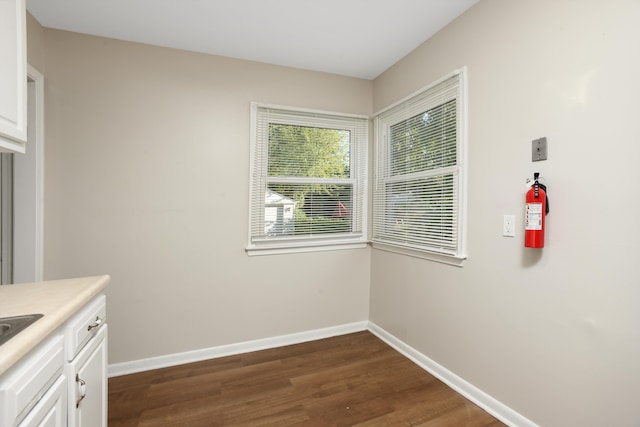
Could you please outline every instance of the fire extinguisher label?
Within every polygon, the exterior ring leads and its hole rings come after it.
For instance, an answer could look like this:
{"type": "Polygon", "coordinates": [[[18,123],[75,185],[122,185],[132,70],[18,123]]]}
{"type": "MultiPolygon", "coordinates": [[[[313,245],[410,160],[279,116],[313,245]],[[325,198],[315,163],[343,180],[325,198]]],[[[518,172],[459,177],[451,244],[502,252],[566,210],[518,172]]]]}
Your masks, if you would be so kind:
{"type": "Polygon", "coordinates": [[[542,218],[543,212],[542,207],[542,203],[527,203],[525,211],[525,230],[542,230],[542,218]]]}

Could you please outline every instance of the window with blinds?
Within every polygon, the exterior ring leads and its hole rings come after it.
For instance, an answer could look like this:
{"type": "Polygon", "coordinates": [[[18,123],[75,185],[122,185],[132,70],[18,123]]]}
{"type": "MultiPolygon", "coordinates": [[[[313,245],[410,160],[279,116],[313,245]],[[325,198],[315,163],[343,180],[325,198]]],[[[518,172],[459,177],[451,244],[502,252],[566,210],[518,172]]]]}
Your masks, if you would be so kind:
{"type": "Polygon", "coordinates": [[[262,105],[253,103],[252,108],[252,130],[250,223],[248,253],[252,254],[341,248],[366,245],[366,170],[368,119],[361,116],[345,115],[262,105]]]}
{"type": "Polygon", "coordinates": [[[374,247],[455,264],[465,258],[464,237],[465,134],[464,117],[464,70],[458,70],[418,93],[378,114],[375,118],[376,142],[373,202],[373,239],[374,247]]]}

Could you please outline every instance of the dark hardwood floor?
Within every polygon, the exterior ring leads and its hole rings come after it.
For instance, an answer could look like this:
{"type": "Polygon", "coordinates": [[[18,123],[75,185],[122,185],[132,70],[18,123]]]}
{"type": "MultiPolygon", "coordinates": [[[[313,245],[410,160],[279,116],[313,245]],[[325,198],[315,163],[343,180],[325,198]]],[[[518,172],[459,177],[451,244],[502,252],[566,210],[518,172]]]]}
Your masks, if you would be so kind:
{"type": "Polygon", "coordinates": [[[109,427],[132,426],[379,426],[499,426],[503,424],[400,354],[369,332],[361,332],[316,341],[117,377],[109,379],[109,427]]]}

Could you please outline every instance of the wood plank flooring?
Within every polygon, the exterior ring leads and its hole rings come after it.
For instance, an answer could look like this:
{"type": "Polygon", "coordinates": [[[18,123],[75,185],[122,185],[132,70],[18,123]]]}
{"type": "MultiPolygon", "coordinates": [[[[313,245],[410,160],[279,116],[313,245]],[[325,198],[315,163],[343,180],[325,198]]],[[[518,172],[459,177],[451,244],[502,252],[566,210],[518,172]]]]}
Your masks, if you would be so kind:
{"type": "Polygon", "coordinates": [[[503,424],[432,376],[370,333],[366,331],[316,341],[117,377],[109,379],[109,427],[153,426],[439,426],[497,427],[503,424]]]}

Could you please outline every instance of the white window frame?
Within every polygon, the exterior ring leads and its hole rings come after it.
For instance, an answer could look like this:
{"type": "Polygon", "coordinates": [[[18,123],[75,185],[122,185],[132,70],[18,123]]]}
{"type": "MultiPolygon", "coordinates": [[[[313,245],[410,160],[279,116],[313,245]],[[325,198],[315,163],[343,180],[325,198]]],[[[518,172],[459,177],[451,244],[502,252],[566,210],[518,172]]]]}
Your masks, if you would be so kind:
{"type": "MultiPolygon", "coordinates": [[[[373,225],[372,244],[373,248],[420,258],[457,266],[462,266],[467,257],[466,248],[466,229],[467,171],[467,99],[466,68],[462,68],[452,72],[435,82],[375,114],[374,119],[375,143],[374,160],[373,199],[373,225]],[[457,230],[455,250],[451,250],[425,245],[418,245],[408,242],[402,242],[385,237],[383,233],[377,233],[376,229],[384,227],[388,220],[386,206],[388,202],[384,191],[385,183],[392,182],[393,178],[389,176],[390,160],[388,154],[390,143],[388,135],[390,126],[406,120],[422,111],[416,110],[413,106],[419,99],[442,83],[456,76],[458,80],[457,101],[457,110],[456,147],[457,151],[456,166],[447,168],[447,172],[457,175],[457,185],[454,192],[457,205],[457,218],[455,219],[457,230]]],[[[441,98],[437,102],[442,103],[454,98],[441,98]]],[[[435,97],[441,95],[435,91],[435,97]]]]}
{"type": "Polygon", "coordinates": [[[368,190],[367,157],[369,117],[363,115],[347,114],[251,102],[251,129],[249,212],[248,241],[246,251],[249,256],[346,249],[358,249],[367,247],[368,190]],[[269,179],[267,172],[268,132],[260,132],[258,124],[265,110],[277,110],[280,120],[274,123],[332,128],[336,121],[341,122],[341,128],[351,130],[350,165],[351,177],[342,181],[353,185],[354,199],[358,196],[362,202],[353,208],[354,221],[358,221],[360,225],[359,229],[350,233],[340,233],[310,236],[259,236],[256,230],[261,230],[264,223],[265,208],[264,197],[269,179]],[[280,119],[286,116],[286,123],[280,119]],[[358,121],[361,126],[355,126],[358,121]]]}

